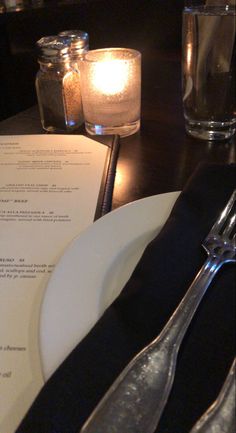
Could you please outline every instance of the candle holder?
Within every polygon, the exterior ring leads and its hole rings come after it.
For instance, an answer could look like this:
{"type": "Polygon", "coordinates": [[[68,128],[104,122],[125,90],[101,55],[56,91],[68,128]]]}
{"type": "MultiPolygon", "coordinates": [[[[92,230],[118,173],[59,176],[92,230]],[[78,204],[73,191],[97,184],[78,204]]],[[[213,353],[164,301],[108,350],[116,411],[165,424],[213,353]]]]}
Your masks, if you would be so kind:
{"type": "Polygon", "coordinates": [[[117,134],[124,137],[133,134],[139,130],[140,125],[141,85],[141,53],[133,49],[119,48],[108,48],[88,51],[81,62],[81,87],[82,99],[86,129],[89,134],[98,135],[117,134]]]}

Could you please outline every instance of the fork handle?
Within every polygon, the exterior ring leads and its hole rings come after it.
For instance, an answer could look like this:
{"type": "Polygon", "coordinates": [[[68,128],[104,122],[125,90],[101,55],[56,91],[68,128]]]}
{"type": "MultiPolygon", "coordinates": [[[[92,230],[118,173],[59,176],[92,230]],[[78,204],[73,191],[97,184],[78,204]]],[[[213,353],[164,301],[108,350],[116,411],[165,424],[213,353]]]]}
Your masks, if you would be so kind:
{"type": "Polygon", "coordinates": [[[214,276],[223,263],[221,259],[210,255],[197,275],[177,308],[158,337],[138,354],[128,365],[119,376],[100,402],[90,417],[84,425],[80,433],[154,433],[164,408],[172,386],[175,373],[177,356],[180,345],[193,316],[205,292],[212,280],[214,276]]]}
{"type": "Polygon", "coordinates": [[[179,347],[191,321],[204,295],[217,272],[224,263],[224,259],[220,256],[209,255],[207,259],[195,277],[185,295],[164,328],[157,340],[161,337],[167,336],[171,344],[179,347]]]}

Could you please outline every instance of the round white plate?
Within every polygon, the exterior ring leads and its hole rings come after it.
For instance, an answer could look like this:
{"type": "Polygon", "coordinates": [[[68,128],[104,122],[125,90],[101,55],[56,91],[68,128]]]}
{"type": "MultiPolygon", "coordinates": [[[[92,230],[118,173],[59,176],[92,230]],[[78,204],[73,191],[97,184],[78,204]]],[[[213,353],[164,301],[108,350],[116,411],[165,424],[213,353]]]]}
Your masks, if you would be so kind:
{"type": "Polygon", "coordinates": [[[74,240],[59,261],[53,272],[45,293],[41,308],[40,323],[40,348],[43,374],[46,381],[54,371],[77,344],[88,332],[105,310],[118,295],[134,269],[146,246],[156,235],[160,231],[168,216],[180,192],[172,192],[144,198],[126,205],[113,211],[96,221],[74,240]]]}

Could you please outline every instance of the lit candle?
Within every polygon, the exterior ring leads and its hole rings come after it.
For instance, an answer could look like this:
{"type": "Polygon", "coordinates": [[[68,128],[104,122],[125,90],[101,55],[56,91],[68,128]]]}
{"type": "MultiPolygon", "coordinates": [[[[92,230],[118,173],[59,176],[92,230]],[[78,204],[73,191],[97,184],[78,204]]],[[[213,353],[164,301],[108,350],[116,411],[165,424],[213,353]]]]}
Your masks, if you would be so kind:
{"type": "Polygon", "coordinates": [[[126,136],[135,133],[140,127],[141,76],[141,54],[136,50],[120,48],[109,48],[111,49],[92,50],[87,53],[81,63],[81,89],[86,130],[91,134],[118,134],[122,136],[126,136]]]}

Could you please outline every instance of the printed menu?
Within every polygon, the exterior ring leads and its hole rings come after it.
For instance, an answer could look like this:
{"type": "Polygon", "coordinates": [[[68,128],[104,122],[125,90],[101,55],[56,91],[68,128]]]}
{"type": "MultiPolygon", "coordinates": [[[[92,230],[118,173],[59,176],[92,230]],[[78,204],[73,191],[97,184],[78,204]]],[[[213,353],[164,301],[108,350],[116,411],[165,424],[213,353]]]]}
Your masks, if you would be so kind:
{"type": "Polygon", "coordinates": [[[108,146],[81,135],[44,135],[0,136],[0,433],[13,433],[44,383],[43,371],[40,359],[40,349],[38,339],[38,331],[40,315],[40,305],[50,276],[57,261],[73,238],[93,222],[104,181],[104,174],[107,170],[107,163],[110,150],[108,146]]]}

